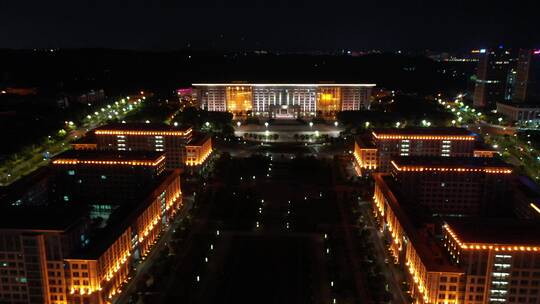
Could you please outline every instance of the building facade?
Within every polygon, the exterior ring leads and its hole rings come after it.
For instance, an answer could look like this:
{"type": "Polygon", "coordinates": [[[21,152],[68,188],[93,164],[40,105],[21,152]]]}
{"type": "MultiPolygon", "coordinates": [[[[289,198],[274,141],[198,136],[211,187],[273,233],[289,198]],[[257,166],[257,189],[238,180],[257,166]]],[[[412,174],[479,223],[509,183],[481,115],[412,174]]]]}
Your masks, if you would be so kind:
{"type": "Polygon", "coordinates": [[[212,152],[212,142],[210,136],[201,136],[186,145],[186,159],[185,163],[188,167],[192,167],[202,165],[211,154],[212,152]]]}
{"type": "Polygon", "coordinates": [[[485,108],[494,108],[496,103],[511,99],[513,84],[515,81],[515,75],[512,71],[515,62],[509,50],[502,48],[487,49],[480,50],[473,98],[473,103],[474,107],[485,108]]]}
{"type": "Polygon", "coordinates": [[[68,212],[76,207],[60,206],[59,210],[49,206],[40,208],[1,210],[0,235],[0,302],[13,303],[80,304],[105,304],[113,302],[129,279],[134,266],[147,255],[163,231],[176,216],[182,204],[182,194],[180,184],[180,169],[166,173],[161,179],[159,184],[140,198],[138,204],[121,206],[116,212],[122,216],[91,233],[87,211],[76,208],[77,212],[68,212]]]}
{"type": "Polygon", "coordinates": [[[540,119],[540,104],[527,104],[520,102],[497,102],[497,112],[503,114],[508,120],[521,123],[528,122],[538,122],[540,119]]]}
{"type": "MultiPolygon", "coordinates": [[[[212,151],[212,146],[211,137],[201,134],[196,134],[191,127],[176,127],[165,124],[149,123],[122,123],[120,124],[111,124],[98,128],[94,131],[97,143],[97,150],[104,150],[127,151],[147,151],[164,152],[166,157],[166,169],[171,169],[184,168],[187,163],[187,154],[186,147],[204,146],[207,151],[209,146],[212,151]]],[[[208,156],[203,153],[203,156],[208,156]]],[[[198,159],[199,163],[202,160],[198,159]]]]}
{"type": "Polygon", "coordinates": [[[512,217],[501,218],[479,217],[453,217],[424,219],[418,216],[408,203],[402,200],[399,194],[399,187],[392,185],[390,176],[378,173],[374,173],[375,185],[373,209],[378,222],[380,230],[389,242],[389,250],[396,264],[404,269],[413,303],[462,304],[521,303],[540,303],[540,242],[538,238],[539,225],[537,221],[529,221],[517,220],[512,217]]]}
{"type": "Polygon", "coordinates": [[[512,99],[515,102],[527,102],[528,99],[533,98],[537,98],[540,94],[538,79],[539,75],[538,76],[540,65],[540,50],[524,49],[520,49],[518,55],[516,71],[516,79],[512,99]]]}
{"type": "Polygon", "coordinates": [[[487,303],[540,303],[540,241],[536,233],[539,225],[529,222],[517,223],[498,220],[449,220],[443,224],[444,247],[448,250],[451,262],[467,272],[460,303],[474,304],[487,303]]]}
{"type": "Polygon", "coordinates": [[[198,90],[202,108],[212,111],[230,112],[237,116],[252,115],[275,118],[287,118],[306,117],[319,115],[326,116],[334,116],[338,111],[357,110],[366,110],[370,108],[371,89],[376,85],[372,84],[282,84],[208,83],[193,84],[198,90]]]}

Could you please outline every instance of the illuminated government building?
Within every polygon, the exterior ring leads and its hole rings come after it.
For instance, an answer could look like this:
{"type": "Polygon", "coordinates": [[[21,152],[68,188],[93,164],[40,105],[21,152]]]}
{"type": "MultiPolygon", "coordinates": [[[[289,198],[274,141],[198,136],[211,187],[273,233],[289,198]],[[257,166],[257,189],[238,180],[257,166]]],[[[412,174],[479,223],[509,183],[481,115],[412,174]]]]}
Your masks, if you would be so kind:
{"type": "Polygon", "coordinates": [[[49,169],[53,172],[48,185],[50,192],[46,201],[38,205],[1,205],[0,210],[0,303],[42,303],[59,304],[76,303],[101,304],[113,302],[131,276],[133,267],[147,255],[164,230],[176,216],[182,204],[182,193],[180,185],[180,170],[166,170],[166,158],[164,151],[152,152],[75,150],[63,153],[54,158],[49,169]]]}
{"type": "Polygon", "coordinates": [[[371,90],[375,85],[371,84],[279,84],[259,83],[255,84],[241,83],[198,83],[192,85],[197,89],[201,107],[209,111],[232,112],[235,116],[256,115],[273,118],[289,118],[306,117],[318,115],[327,116],[333,116],[340,111],[370,109],[370,102],[371,90]]]}

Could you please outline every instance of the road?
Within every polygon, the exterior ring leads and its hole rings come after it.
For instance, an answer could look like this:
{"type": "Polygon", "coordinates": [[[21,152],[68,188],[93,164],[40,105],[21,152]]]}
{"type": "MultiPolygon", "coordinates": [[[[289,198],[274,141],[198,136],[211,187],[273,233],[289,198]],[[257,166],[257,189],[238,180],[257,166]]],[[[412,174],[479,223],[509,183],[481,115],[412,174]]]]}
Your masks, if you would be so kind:
{"type": "Polygon", "coordinates": [[[60,140],[56,140],[49,136],[51,143],[40,146],[32,151],[32,155],[24,159],[20,159],[14,163],[10,162],[4,163],[0,169],[0,186],[6,186],[10,184],[40,167],[48,164],[50,158],[69,149],[70,143],[84,136],[86,132],[106,123],[112,119],[121,119],[133,111],[138,109],[142,102],[129,102],[122,104],[117,102],[103,108],[103,111],[98,112],[89,118],[84,119],[81,125],[77,127],[71,122],[67,122],[66,129],[72,128],[66,136],[60,140]],[[49,153],[49,158],[44,158],[43,153],[49,153]],[[128,105],[132,106],[131,110],[128,110],[128,105]]]}
{"type": "Polygon", "coordinates": [[[115,298],[113,298],[113,303],[120,304],[128,303],[130,297],[136,290],[136,283],[140,280],[142,275],[148,272],[148,271],[152,266],[155,261],[156,256],[170,241],[173,234],[178,225],[192,207],[193,203],[193,196],[188,197],[184,197],[182,208],[174,220],[163,234],[147,256],[146,259],[137,265],[134,275],[124,288],[124,290],[115,298]]]}
{"type": "Polygon", "coordinates": [[[383,271],[383,274],[389,284],[390,293],[395,297],[393,303],[397,304],[408,303],[403,293],[401,286],[401,282],[405,280],[401,274],[397,271],[397,267],[385,262],[394,260],[389,256],[384,243],[382,234],[377,227],[371,211],[372,209],[372,202],[359,202],[359,206],[362,211],[364,218],[368,219],[369,223],[368,227],[367,227],[371,234],[371,238],[375,244],[374,248],[377,254],[375,254],[378,264],[384,266],[381,268],[388,271],[383,271]],[[366,207],[368,208],[361,208],[366,207]]]}

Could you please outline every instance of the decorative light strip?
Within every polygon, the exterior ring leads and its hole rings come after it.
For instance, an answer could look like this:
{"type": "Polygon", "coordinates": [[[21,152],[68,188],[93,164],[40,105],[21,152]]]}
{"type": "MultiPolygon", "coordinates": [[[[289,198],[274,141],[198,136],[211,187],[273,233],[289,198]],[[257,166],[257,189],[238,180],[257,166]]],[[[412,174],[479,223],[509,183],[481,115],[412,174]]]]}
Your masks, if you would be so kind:
{"type": "Polygon", "coordinates": [[[91,160],[69,159],[59,159],[53,160],[53,164],[57,165],[70,164],[76,164],[99,165],[117,165],[140,166],[157,166],[165,160],[165,156],[163,154],[155,161],[129,160],[131,161],[109,161],[91,160]]]}
{"type": "Polygon", "coordinates": [[[530,203],[530,205],[536,212],[540,213],[540,209],[536,204],[532,203],[530,203]]]}
{"type": "Polygon", "coordinates": [[[380,139],[402,139],[425,140],[458,140],[473,141],[476,139],[475,136],[470,135],[464,136],[442,135],[444,136],[426,135],[412,135],[402,134],[396,135],[382,134],[378,134],[374,132],[372,132],[372,134],[375,138],[380,139]]]}
{"type": "Polygon", "coordinates": [[[95,133],[97,135],[122,135],[145,136],[186,136],[192,132],[192,128],[190,128],[186,131],[148,131],[126,130],[96,130],[95,133]]]}
{"type": "Polygon", "coordinates": [[[450,228],[448,224],[445,224],[443,227],[453,239],[460,247],[461,249],[468,250],[484,250],[507,251],[522,251],[536,252],[540,251],[540,246],[535,246],[513,245],[505,245],[482,243],[462,243],[455,232],[450,228]]]}
{"type": "MultiPolygon", "coordinates": [[[[425,280],[424,276],[421,275],[419,270],[416,268],[420,268],[419,267],[415,261],[409,258],[408,259],[405,265],[409,267],[409,272],[412,278],[415,285],[419,292],[423,297],[424,303],[429,303],[428,289],[426,288],[425,287],[425,280]]],[[[422,262],[418,256],[415,249],[411,247],[411,249],[416,257],[418,257],[419,262],[422,263],[422,262]]]]}
{"type": "Polygon", "coordinates": [[[440,167],[436,167],[414,166],[404,166],[400,167],[393,161],[391,161],[392,165],[399,171],[430,171],[453,172],[482,172],[490,174],[508,174],[512,173],[512,169],[504,168],[493,168],[495,167],[487,168],[462,168],[440,167]]]}

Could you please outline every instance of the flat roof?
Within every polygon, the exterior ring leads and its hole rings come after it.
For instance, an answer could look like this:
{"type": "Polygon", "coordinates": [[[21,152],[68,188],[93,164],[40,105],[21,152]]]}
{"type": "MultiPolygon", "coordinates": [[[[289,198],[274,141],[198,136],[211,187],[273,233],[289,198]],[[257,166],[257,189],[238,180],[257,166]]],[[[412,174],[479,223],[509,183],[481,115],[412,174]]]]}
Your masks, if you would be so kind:
{"type": "Polygon", "coordinates": [[[165,159],[164,152],[148,151],[124,151],[102,150],[69,150],[54,157],[52,163],[53,165],[68,164],[107,164],[130,165],[136,164],[139,165],[156,165],[165,159]]]}
{"type": "Polygon", "coordinates": [[[397,156],[391,160],[399,167],[413,167],[436,168],[440,167],[451,168],[489,168],[512,169],[513,166],[496,157],[451,157],[429,156],[406,156],[408,157],[397,156]]]}
{"type": "Polygon", "coordinates": [[[209,139],[210,137],[211,136],[206,133],[196,132],[193,135],[191,141],[185,146],[199,146],[201,145],[209,139]]]}
{"type": "Polygon", "coordinates": [[[540,104],[536,103],[529,103],[511,102],[497,102],[497,106],[499,104],[515,108],[524,109],[540,109],[540,104]]]}
{"type": "Polygon", "coordinates": [[[168,186],[174,179],[180,175],[181,170],[177,169],[161,175],[156,186],[140,195],[139,200],[131,204],[125,204],[116,209],[111,215],[107,224],[104,228],[97,230],[95,235],[90,240],[90,246],[74,254],[69,258],[76,259],[97,259],[122,235],[129,226],[133,225],[136,219],[168,186]]]}
{"type": "Polygon", "coordinates": [[[193,83],[192,86],[239,86],[262,87],[335,87],[339,86],[340,87],[375,87],[377,84],[363,84],[341,83],[314,83],[310,84],[290,83],[193,83]]]}
{"type": "Polygon", "coordinates": [[[428,271],[455,272],[461,272],[461,270],[450,262],[440,247],[427,233],[421,212],[424,209],[414,210],[409,210],[416,206],[407,204],[407,202],[401,199],[394,182],[389,174],[375,173],[374,176],[375,181],[379,183],[389,205],[416,251],[428,271]]]}
{"type": "Polygon", "coordinates": [[[476,136],[476,134],[464,128],[449,127],[433,128],[407,127],[405,128],[378,128],[373,131],[373,134],[378,135],[419,135],[448,136],[476,136]]]}
{"type": "Polygon", "coordinates": [[[498,152],[496,149],[482,141],[476,141],[475,144],[474,150],[477,151],[485,151],[494,152],[498,152]]]}
{"type": "Polygon", "coordinates": [[[377,148],[375,144],[364,134],[365,135],[360,135],[355,137],[355,140],[358,145],[361,149],[375,149],[377,148]]]}
{"type": "Polygon", "coordinates": [[[33,171],[17,180],[7,186],[0,186],[0,203],[4,203],[4,198],[14,196],[20,196],[24,194],[28,189],[37,184],[45,180],[51,176],[51,172],[50,167],[46,166],[42,166],[33,171]]]}
{"type": "Polygon", "coordinates": [[[0,208],[0,230],[24,230],[36,232],[41,232],[45,231],[56,232],[66,231],[82,221],[87,213],[83,206],[67,206],[58,204],[58,206],[54,205],[40,206],[4,206],[0,208]]]}
{"type": "Polygon", "coordinates": [[[534,220],[528,220],[513,218],[475,218],[446,218],[445,221],[458,239],[465,244],[507,245],[523,246],[540,246],[540,221],[534,220]]]}

